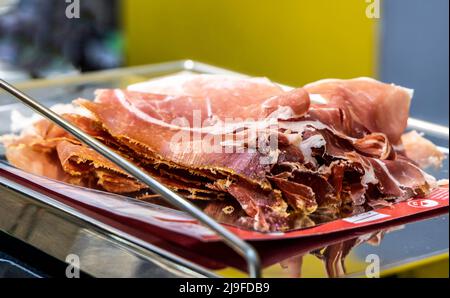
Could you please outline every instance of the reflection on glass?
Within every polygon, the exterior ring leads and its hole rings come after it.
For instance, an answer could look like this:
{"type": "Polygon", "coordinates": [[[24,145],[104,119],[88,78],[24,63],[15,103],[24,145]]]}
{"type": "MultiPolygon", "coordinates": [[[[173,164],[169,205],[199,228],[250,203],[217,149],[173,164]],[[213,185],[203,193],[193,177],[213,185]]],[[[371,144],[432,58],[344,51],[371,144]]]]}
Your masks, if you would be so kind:
{"type": "Polygon", "coordinates": [[[354,260],[350,260],[352,268],[348,271],[346,264],[348,258],[353,258],[354,256],[350,257],[351,253],[358,247],[363,244],[367,244],[373,246],[380,246],[383,240],[385,235],[394,231],[401,230],[406,226],[403,225],[394,227],[378,230],[348,239],[343,240],[331,241],[331,244],[320,244],[319,240],[316,247],[304,252],[300,245],[299,248],[302,252],[296,255],[291,256],[280,262],[275,266],[270,266],[265,269],[270,276],[273,274],[281,275],[284,277],[298,278],[303,277],[302,273],[306,266],[308,276],[315,275],[320,275],[319,270],[325,271],[327,276],[332,278],[343,277],[356,273],[364,276],[365,268],[371,263],[357,262],[354,260]],[[317,267],[317,260],[322,265],[321,269],[317,267]],[[311,260],[312,255],[315,260],[311,260]],[[280,267],[282,272],[279,272],[280,267]]]}

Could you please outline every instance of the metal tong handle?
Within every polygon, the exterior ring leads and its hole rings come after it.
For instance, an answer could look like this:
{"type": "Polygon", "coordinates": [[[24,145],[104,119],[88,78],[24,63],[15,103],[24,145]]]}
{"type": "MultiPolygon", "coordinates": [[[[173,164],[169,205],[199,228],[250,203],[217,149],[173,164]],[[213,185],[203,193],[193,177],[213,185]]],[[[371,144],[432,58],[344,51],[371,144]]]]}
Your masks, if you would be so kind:
{"type": "Polygon", "coordinates": [[[259,256],[256,250],[249,244],[232,233],[191,203],[169,189],[144,172],[135,165],[111,150],[106,146],[61,117],[57,114],[34,99],[0,78],[0,87],[15,97],[27,106],[56,124],[68,132],[106,158],[117,165],[129,174],[150,187],[151,190],[161,195],[166,201],[182,210],[186,212],[219,235],[225,243],[240,255],[246,259],[248,266],[248,273],[250,277],[256,278],[261,277],[261,266],[259,256]]]}

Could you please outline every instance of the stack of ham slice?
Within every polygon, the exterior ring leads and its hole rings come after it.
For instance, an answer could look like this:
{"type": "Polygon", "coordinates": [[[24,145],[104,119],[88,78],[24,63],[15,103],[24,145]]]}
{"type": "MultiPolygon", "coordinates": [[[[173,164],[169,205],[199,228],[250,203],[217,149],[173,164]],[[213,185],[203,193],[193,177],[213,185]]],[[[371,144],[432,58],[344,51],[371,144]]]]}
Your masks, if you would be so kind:
{"type": "MultiPolygon", "coordinates": [[[[73,104],[85,108],[89,113],[66,113],[62,116],[136,164],[166,186],[197,203],[209,214],[222,222],[262,231],[281,231],[305,227],[340,218],[428,193],[435,185],[435,180],[420,168],[425,156],[433,156],[434,164],[439,164],[443,157],[433,144],[417,134],[404,136],[412,93],[409,89],[366,78],[347,80],[322,80],[297,89],[286,90],[266,79],[208,75],[185,74],[172,76],[130,86],[127,90],[97,90],[95,101],[76,99],[73,104]],[[416,144],[424,150],[409,152],[416,144]]],[[[6,148],[6,156],[10,163],[26,171],[78,185],[141,198],[152,196],[147,187],[49,121],[40,120],[17,136],[4,136],[2,140],[6,148]]]]}

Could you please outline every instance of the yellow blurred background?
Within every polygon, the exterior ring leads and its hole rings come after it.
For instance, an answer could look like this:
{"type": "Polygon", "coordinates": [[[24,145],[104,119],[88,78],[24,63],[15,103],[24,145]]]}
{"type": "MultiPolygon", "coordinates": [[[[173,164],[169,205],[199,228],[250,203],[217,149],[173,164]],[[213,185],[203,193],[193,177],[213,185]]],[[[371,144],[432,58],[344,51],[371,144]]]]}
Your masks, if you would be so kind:
{"type": "Polygon", "coordinates": [[[302,1],[294,0],[190,0],[135,0],[123,2],[126,60],[128,65],[136,65],[188,58],[257,76],[266,76],[276,81],[297,86],[326,77],[348,78],[358,76],[377,76],[377,21],[366,16],[367,4],[365,0],[306,0],[302,1]]]}

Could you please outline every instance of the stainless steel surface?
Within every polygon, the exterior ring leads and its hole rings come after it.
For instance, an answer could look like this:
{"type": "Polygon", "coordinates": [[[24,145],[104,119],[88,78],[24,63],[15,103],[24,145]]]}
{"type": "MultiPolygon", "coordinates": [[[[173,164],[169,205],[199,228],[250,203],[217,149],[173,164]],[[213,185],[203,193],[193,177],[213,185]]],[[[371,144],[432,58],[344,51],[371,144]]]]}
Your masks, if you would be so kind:
{"type": "Polygon", "coordinates": [[[0,230],[37,248],[64,262],[71,253],[80,257],[80,269],[93,276],[100,277],[216,277],[218,276],[201,267],[148,243],[103,223],[95,220],[69,207],[39,193],[21,186],[0,176],[0,230]]]}
{"type": "Polygon", "coordinates": [[[144,172],[138,167],[110,149],[48,108],[35,99],[29,96],[0,78],[0,87],[15,97],[20,101],[35,111],[58,125],[103,156],[117,165],[132,176],[138,180],[149,186],[151,190],[160,195],[168,202],[178,208],[186,212],[219,235],[223,240],[227,244],[247,260],[248,266],[248,271],[250,276],[256,278],[261,276],[261,269],[259,257],[255,249],[250,245],[228,230],[191,203],[166,187],[144,172]]]}
{"type": "MultiPolygon", "coordinates": [[[[215,274],[165,250],[134,238],[119,230],[111,228],[104,224],[93,221],[90,217],[68,209],[64,204],[59,204],[52,199],[36,196],[27,189],[12,189],[11,180],[0,184],[0,204],[8,202],[7,206],[0,206],[0,229],[64,261],[67,254],[85,251],[90,251],[86,271],[95,276],[109,276],[106,271],[111,270],[111,276],[120,270],[120,265],[115,266],[106,260],[117,259],[119,264],[133,262],[128,255],[138,255],[138,263],[149,264],[158,268],[143,272],[132,269],[121,276],[163,276],[168,273],[167,266],[183,276],[209,276],[215,274]],[[42,213],[57,213],[58,220],[50,224],[45,220],[35,220],[32,224],[20,218],[28,218],[28,212],[34,213],[34,211],[23,211],[24,215],[18,216],[16,210],[21,210],[14,202],[29,206],[38,205],[42,213]],[[79,236],[85,240],[77,242],[76,237],[67,238],[63,228],[58,227],[75,225],[78,233],[90,236],[79,236]],[[33,230],[42,231],[33,237],[25,236],[33,234],[33,230]],[[52,241],[45,240],[51,231],[52,241]],[[95,261],[96,252],[102,257],[95,261]],[[98,247],[91,251],[89,247],[98,247]],[[12,225],[18,228],[11,229],[12,225]]],[[[90,97],[96,88],[108,88],[125,87],[130,84],[158,76],[170,74],[186,70],[199,73],[223,73],[244,76],[230,71],[200,63],[186,60],[93,73],[80,76],[56,78],[48,81],[44,80],[30,81],[17,86],[33,96],[42,100],[48,106],[58,103],[68,103],[76,97],[90,97]]],[[[409,224],[403,229],[390,233],[376,250],[382,261],[383,270],[388,271],[397,266],[415,261],[422,261],[430,257],[448,253],[448,216],[441,216],[435,219],[409,224]],[[389,257],[395,252],[395,257],[389,257]]],[[[448,128],[411,118],[409,129],[417,129],[448,152],[448,128]]],[[[15,110],[29,117],[31,113],[22,105],[0,93],[0,117],[0,135],[10,132],[9,125],[15,110]]],[[[303,276],[324,276],[317,273],[322,264],[311,256],[307,256],[304,262],[303,276]]],[[[270,266],[264,265],[263,277],[277,277],[288,276],[287,271],[278,263],[270,266]]],[[[215,272],[222,276],[247,276],[241,271],[230,267],[215,272]]],[[[364,270],[362,257],[357,266],[350,262],[347,266],[350,274],[361,274],[364,270]]],[[[448,158],[442,168],[430,172],[438,178],[448,178],[448,158]]],[[[369,244],[363,244],[352,251],[352,256],[364,256],[365,249],[373,249],[369,244]]],[[[302,240],[298,239],[299,247],[302,247],[302,240]]],[[[217,258],[229,258],[228,254],[217,258]]],[[[0,156],[3,151],[0,145],[0,156]]]]}

